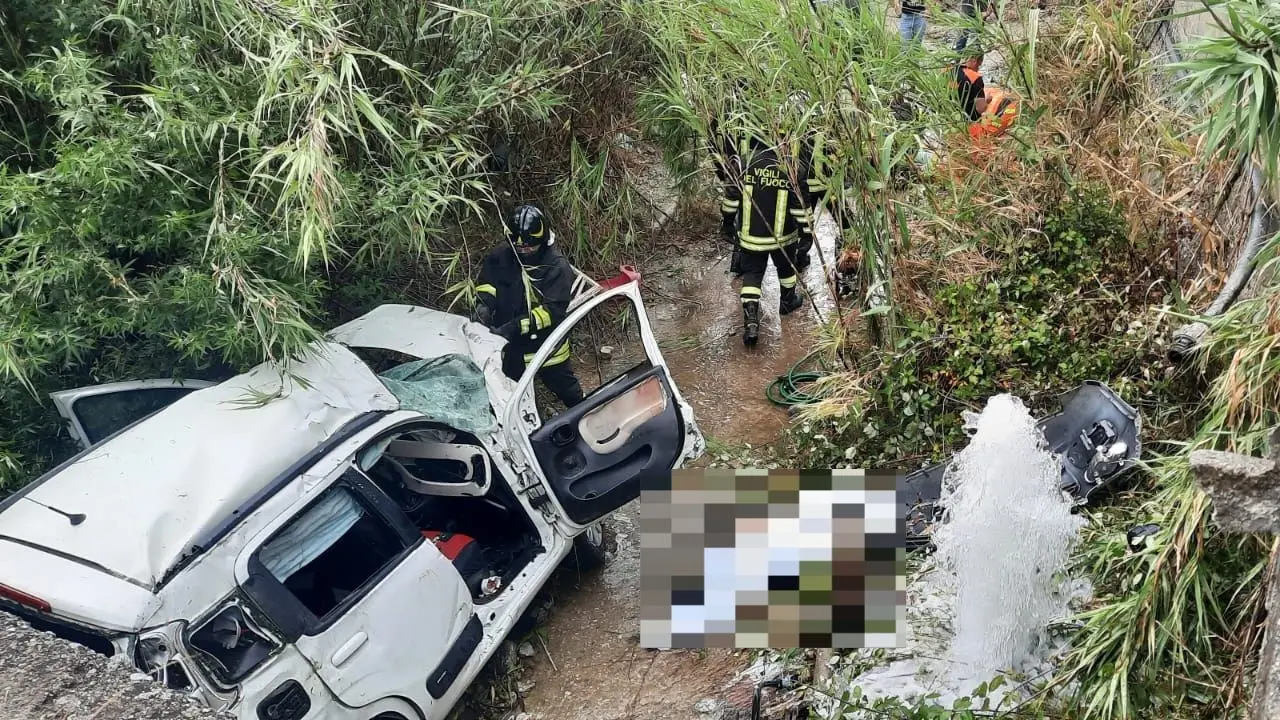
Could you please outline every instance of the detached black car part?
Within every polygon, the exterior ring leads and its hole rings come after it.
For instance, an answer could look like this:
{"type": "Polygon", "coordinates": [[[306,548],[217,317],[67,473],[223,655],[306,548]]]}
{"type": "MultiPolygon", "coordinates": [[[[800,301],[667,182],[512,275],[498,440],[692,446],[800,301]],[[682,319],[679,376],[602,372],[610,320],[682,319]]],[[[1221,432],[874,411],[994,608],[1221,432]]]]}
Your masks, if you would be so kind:
{"type": "MultiPolygon", "coordinates": [[[[1087,381],[1064,397],[1061,411],[1037,422],[1049,450],[1059,458],[1062,468],[1060,490],[1076,506],[1088,504],[1098,490],[1112,485],[1136,466],[1141,453],[1140,435],[1141,421],[1137,411],[1099,381],[1087,381]]],[[[942,483],[949,461],[916,471],[903,478],[899,487],[899,512],[905,523],[907,550],[930,547],[930,533],[933,525],[941,520],[942,509],[937,505],[942,493],[942,483]]]]}

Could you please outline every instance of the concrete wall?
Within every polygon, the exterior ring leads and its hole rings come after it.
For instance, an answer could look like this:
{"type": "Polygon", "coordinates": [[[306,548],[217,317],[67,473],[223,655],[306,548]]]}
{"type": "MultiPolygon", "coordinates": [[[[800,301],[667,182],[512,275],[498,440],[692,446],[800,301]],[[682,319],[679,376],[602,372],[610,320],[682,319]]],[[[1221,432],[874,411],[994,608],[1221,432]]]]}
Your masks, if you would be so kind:
{"type": "Polygon", "coordinates": [[[8,613],[0,612],[0,718],[7,720],[179,720],[212,720],[225,717],[159,685],[120,658],[109,658],[49,634],[40,632],[8,613]]]}
{"type": "Polygon", "coordinates": [[[1189,17],[1180,18],[1171,22],[1176,35],[1181,40],[1191,39],[1199,37],[1219,37],[1225,35],[1205,10],[1203,4],[1197,0],[1177,0],[1174,4],[1173,15],[1180,15],[1185,13],[1199,11],[1198,13],[1189,17]]]}

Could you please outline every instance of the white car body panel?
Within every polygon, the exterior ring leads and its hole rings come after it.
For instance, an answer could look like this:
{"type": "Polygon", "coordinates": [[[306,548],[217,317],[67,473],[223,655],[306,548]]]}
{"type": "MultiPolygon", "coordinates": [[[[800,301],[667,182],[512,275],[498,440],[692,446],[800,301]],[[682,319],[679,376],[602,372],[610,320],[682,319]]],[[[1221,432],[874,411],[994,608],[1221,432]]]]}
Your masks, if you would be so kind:
{"type": "Polygon", "coordinates": [[[91,562],[151,589],[201,534],[230,517],[232,511],[352,419],[367,412],[398,409],[398,402],[359,359],[339,345],[321,344],[322,351],[302,360],[293,372],[308,379],[308,389],[266,364],[217,386],[192,393],[91,451],[25,494],[29,498],[67,512],[84,512],[88,518],[77,527],[37,504],[23,501],[0,506],[0,534],[91,562]],[[248,391],[285,394],[261,407],[246,408],[242,404],[248,391]]]}
{"type": "MultiPolygon", "coordinates": [[[[471,595],[452,564],[432,543],[424,541],[352,606],[316,636],[303,636],[293,644],[342,703],[351,707],[362,707],[382,698],[404,693],[406,687],[418,690],[408,697],[424,708],[433,702],[426,692],[425,677],[438,659],[423,653],[427,648],[447,649],[472,616],[471,595]],[[395,618],[394,632],[388,632],[387,618],[395,618]]],[[[235,582],[243,586],[248,579],[249,558],[269,539],[340,479],[347,466],[344,462],[324,482],[311,485],[299,499],[262,529],[244,546],[236,563],[235,582]]]]}
{"type": "Polygon", "coordinates": [[[362,718],[371,717],[343,707],[332,696],[322,681],[296,647],[286,645],[276,656],[266,662],[241,683],[240,701],[231,708],[227,708],[233,716],[245,720],[261,720],[257,710],[260,698],[264,698],[288,681],[297,682],[303,687],[311,701],[311,707],[304,718],[308,720],[327,720],[331,718],[362,718]]]}
{"type": "Polygon", "coordinates": [[[415,306],[389,304],[381,306],[362,316],[331,330],[327,335],[333,341],[352,348],[374,348],[394,351],[420,359],[429,360],[453,354],[471,358],[484,373],[492,407],[498,411],[510,396],[515,384],[502,372],[502,349],[506,342],[484,326],[457,315],[415,306]]]}
{"type": "MultiPolygon", "coordinates": [[[[141,627],[160,605],[159,599],[146,589],[70,559],[54,556],[0,535],[0,583],[50,602],[59,616],[76,623],[122,632],[134,631],[141,627]]],[[[66,520],[53,515],[46,520],[68,525],[66,520]]],[[[48,517],[49,511],[33,506],[48,517]]]]}
{"type": "Polygon", "coordinates": [[[229,534],[193,560],[164,587],[159,595],[163,603],[146,623],[148,627],[198,617],[234,589],[236,584],[235,567],[244,547],[268,527],[275,525],[281,517],[305,498],[310,497],[349,463],[360,448],[382,433],[403,422],[420,419],[419,414],[409,411],[396,411],[338,443],[314,464],[276,492],[259,507],[249,512],[229,534]]]}

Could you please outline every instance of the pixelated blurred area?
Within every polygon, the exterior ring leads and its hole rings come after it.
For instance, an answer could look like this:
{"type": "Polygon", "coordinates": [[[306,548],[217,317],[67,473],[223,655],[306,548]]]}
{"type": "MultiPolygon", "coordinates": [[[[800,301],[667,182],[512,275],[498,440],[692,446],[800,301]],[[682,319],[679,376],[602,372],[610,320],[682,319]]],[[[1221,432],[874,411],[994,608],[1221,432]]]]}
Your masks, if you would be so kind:
{"type": "Polygon", "coordinates": [[[673,474],[669,491],[641,495],[641,645],[647,648],[900,647],[905,629],[905,545],[899,511],[898,474],[842,470],[685,469],[673,474]]]}

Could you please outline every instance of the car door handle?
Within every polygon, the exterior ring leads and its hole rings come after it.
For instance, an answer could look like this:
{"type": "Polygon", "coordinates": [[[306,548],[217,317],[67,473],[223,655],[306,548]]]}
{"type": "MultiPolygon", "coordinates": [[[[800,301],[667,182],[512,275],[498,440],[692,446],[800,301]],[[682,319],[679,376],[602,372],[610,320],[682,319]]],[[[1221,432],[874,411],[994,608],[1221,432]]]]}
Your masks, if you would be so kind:
{"type": "Polygon", "coordinates": [[[359,632],[348,640],[335,652],[331,658],[331,662],[333,666],[338,667],[342,665],[346,662],[360,649],[366,644],[368,638],[366,632],[359,632]]]}

